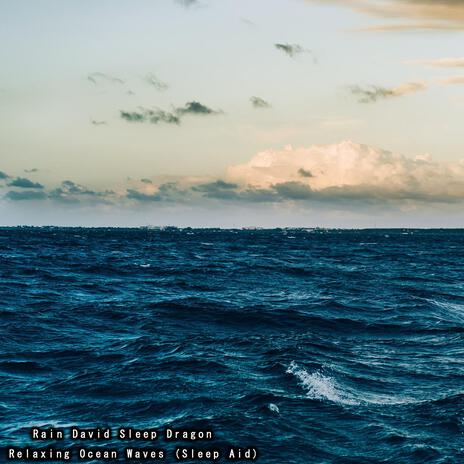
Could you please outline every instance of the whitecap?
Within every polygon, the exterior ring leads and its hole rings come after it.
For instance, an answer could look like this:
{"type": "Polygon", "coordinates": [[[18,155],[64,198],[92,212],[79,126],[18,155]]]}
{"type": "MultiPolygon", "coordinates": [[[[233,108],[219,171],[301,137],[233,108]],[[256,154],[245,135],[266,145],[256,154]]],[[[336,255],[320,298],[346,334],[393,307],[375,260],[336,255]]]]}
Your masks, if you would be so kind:
{"type": "Polygon", "coordinates": [[[280,411],[277,405],[273,403],[270,403],[268,406],[270,411],[271,411],[277,414],[280,414],[280,411]]]}
{"type": "Polygon", "coordinates": [[[306,392],[306,396],[311,399],[331,401],[338,404],[351,405],[358,405],[359,401],[355,400],[353,396],[343,391],[332,378],[324,375],[320,372],[316,371],[311,373],[300,367],[293,361],[287,369],[287,373],[294,375],[299,381],[306,392]]]}
{"type": "Polygon", "coordinates": [[[305,391],[308,398],[323,401],[329,401],[343,405],[367,405],[390,406],[398,406],[408,404],[419,404],[435,400],[427,398],[420,399],[407,396],[391,396],[366,392],[359,392],[355,394],[342,387],[336,380],[317,371],[311,373],[300,367],[293,361],[287,369],[287,373],[294,375],[299,381],[305,391]]]}

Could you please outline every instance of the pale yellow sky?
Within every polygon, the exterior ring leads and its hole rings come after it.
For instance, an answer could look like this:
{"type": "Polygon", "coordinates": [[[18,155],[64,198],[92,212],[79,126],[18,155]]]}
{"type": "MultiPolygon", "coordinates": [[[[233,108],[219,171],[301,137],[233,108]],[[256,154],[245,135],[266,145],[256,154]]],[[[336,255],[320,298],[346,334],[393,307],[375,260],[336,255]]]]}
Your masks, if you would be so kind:
{"type": "Polygon", "coordinates": [[[86,222],[92,208],[110,210],[116,206],[135,211],[189,203],[208,209],[212,200],[264,207],[263,203],[295,208],[325,199],[325,208],[339,209],[341,196],[345,208],[359,211],[359,199],[353,200],[353,187],[368,215],[373,202],[398,211],[399,216],[413,208],[436,210],[436,203],[447,205],[453,218],[464,189],[462,127],[464,108],[464,55],[458,55],[464,39],[464,5],[456,1],[368,0],[351,1],[257,0],[194,1],[188,8],[174,0],[98,1],[0,0],[0,151],[0,199],[3,223],[13,223],[18,215],[27,219],[26,203],[36,203],[35,210],[54,210],[57,203],[80,205],[74,212],[77,221],[86,222]],[[275,159],[264,167],[255,164],[271,152],[275,159]],[[219,180],[234,187],[215,186],[207,187],[219,180]],[[311,176],[300,176],[299,169],[311,170],[311,176]],[[331,188],[343,190],[334,196],[331,188]]]}

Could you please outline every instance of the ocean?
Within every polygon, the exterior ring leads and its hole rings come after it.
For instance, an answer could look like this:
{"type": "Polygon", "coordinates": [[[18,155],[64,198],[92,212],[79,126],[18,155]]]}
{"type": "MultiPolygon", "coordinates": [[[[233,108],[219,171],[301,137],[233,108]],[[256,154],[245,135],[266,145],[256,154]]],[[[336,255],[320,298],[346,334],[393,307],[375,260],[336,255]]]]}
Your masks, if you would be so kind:
{"type": "MultiPolygon", "coordinates": [[[[37,446],[31,439],[30,427],[137,429],[213,431],[213,440],[157,440],[144,445],[166,449],[165,463],[175,462],[175,446],[225,449],[230,446],[257,449],[258,461],[266,464],[351,463],[464,463],[464,230],[349,230],[277,229],[273,230],[165,229],[0,228],[0,446],[37,446]]],[[[113,437],[84,445],[108,446],[122,452],[128,444],[142,446],[113,437]]],[[[79,439],[67,438],[66,443],[77,447],[79,439]]],[[[184,462],[199,462],[189,457],[184,462]]]]}

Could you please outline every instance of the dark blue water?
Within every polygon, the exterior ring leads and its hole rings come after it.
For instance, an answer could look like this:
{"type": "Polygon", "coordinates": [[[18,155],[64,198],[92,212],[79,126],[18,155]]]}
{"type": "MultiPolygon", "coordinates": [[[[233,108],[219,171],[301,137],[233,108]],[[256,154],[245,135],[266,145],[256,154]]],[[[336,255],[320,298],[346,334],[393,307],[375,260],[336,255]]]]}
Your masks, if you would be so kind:
{"type": "Polygon", "coordinates": [[[2,446],[31,444],[28,435],[30,425],[166,427],[215,430],[218,445],[256,445],[262,463],[464,463],[464,231],[375,230],[371,231],[244,230],[0,229],[1,322],[0,393],[0,433],[2,446]]]}

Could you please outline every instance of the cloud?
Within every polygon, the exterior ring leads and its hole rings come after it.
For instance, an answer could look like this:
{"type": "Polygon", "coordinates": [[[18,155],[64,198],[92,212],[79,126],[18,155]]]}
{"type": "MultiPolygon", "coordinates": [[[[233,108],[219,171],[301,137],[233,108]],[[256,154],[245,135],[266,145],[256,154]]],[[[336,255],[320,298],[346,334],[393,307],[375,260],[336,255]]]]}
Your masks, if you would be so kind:
{"type": "Polygon", "coordinates": [[[338,144],[326,145],[314,145],[307,148],[295,148],[288,146],[281,150],[269,150],[258,153],[245,163],[229,167],[221,179],[213,178],[182,177],[174,181],[143,179],[135,187],[116,193],[110,190],[96,191],[69,180],[63,181],[60,186],[47,193],[41,189],[28,189],[8,192],[5,198],[12,200],[43,200],[92,205],[100,203],[105,204],[177,204],[201,206],[223,202],[234,204],[288,203],[289,207],[296,203],[320,205],[327,209],[341,207],[345,210],[375,206],[390,209],[414,208],[429,205],[464,205],[464,160],[457,162],[435,162],[430,155],[421,155],[413,158],[370,146],[346,141],[338,144]]]}
{"type": "Polygon", "coordinates": [[[209,183],[202,184],[192,187],[192,190],[202,193],[204,197],[219,199],[237,199],[237,194],[236,190],[238,187],[238,185],[233,183],[229,183],[222,180],[217,180],[217,181],[209,183]]]}
{"type": "Polygon", "coordinates": [[[123,80],[117,77],[111,76],[111,75],[99,72],[95,72],[88,75],[87,78],[89,81],[96,85],[103,83],[118,84],[124,84],[123,80]]]}
{"type": "Polygon", "coordinates": [[[151,186],[149,190],[142,191],[134,189],[127,189],[126,194],[126,198],[130,200],[134,200],[138,202],[180,202],[184,200],[187,193],[186,191],[179,188],[177,182],[166,182],[157,187],[151,186]]]}
{"type": "Polygon", "coordinates": [[[248,163],[230,167],[227,174],[227,181],[239,185],[238,191],[258,189],[262,191],[273,192],[278,199],[326,201],[357,200],[382,202],[399,201],[446,202],[450,203],[464,201],[464,161],[456,163],[437,163],[427,156],[420,156],[413,159],[373,147],[348,141],[333,145],[318,145],[307,148],[294,149],[290,147],[281,151],[270,150],[257,154],[248,163]],[[301,176],[302,170],[312,176],[301,176]]]}
{"type": "Polygon", "coordinates": [[[427,67],[450,68],[460,67],[464,67],[464,58],[443,58],[441,59],[419,60],[408,61],[405,63],[409,64],[422,65],[427,67]]]}
{"type": "Polygon", "coordinates": [[[249,19],[245,17],[240,17],[240,21],[250,27],[254,27],[253,28],[257,27],[256,23],[255,23],[249,19]]]}
{"type": "Polygon", "coordinates": [[[303,168],[299,168],[301,169],[298,169],[298,174],[302,177],[309,178],[314,177],[311,171],[307,170],[303,168]]]}
{"type": "Polygon", "coordinates": [[[133,189],[127,189],[127,193],[126,198],[133,200],[144,202],[161,201],[161,197],[158,194],[154,193],[153,194],[149,193],[140,192],[140,191],[133,189]]]}
{"type": "Polygon", "coordinates": [[[31,168],[33,169],[24,169],[24,172],[29,173],[36,173],[40,170],[36,168],[31,168]]]}
{"type": "Polygon", "coordinates": [[[175,0],[176,2],[177,3],[184,7],[188,8],[189,7],[199,4],[199,1],[197,0],[175,0]]]}
{"type": "Polygon", "coordinates": [[[9,178],[10,176],[5,173],[6,172],[0,171],[0,180],[4,180],[9,178]]]}
{"type": "Polygon", "coordinates": [[[153,110],[142,108],[138,111],[129,112],[127,111],[120,111],[121,118],[129,122],[141,123],[146,122],[154,124],[163,123],[179,125],[183,116],[190,115],[198,115],[202,116],[219,114],[223,111],[216,111],[196,101],[192,101],[187,103],[182,107],[174,108],[172,112],[168,112],[158,109],[153,110]]]}
{"type": "Polygon", "coordinates": [[[192,114],[203,115],[218,114],[222,111],[216,111],[196,101],[192,101],[186,103],[184,107],[178,108],[177,107],[176,111],[179,115],[192,114]]]}
{"type": "Polygon", "coordinates": [[[45,187],[39,183],[32,182],[32,181],[26,178],[17,177],[9,183],[8,182],[8,186],[13,187],[28,189],[42,189],[45,187]]]}
{"type": "Polygon", "coordinates": [[[292,58],[299,54],[304,53],[309,51],[298,44],[280,43],[275,43],[274,45],[276,49],[282,51],[290,57],[292,58]]]}
{"type": "Polygon", "coordinates": [[[49,198],[60,202],[71,203],[77,203],[84,199],[101,202],[106,202],[115,192],[108,190],[102,192],[89,189],[86,187],[69,180],[66,180],[61,183],[61,186],[52,190],[48,195],[49,198]]]}
{"type": "Polygon", "coordinates": [[[145,111],[144,109],[143,112],[134,112],[136,111],[130,112],[121,110],[120,113],[121,118],[129,122],[145,122],[147,119],[144,113],[145,111]]]}
{"type": "Polygon", "coordinates": [[[9,191],[6,195],[5,197],[10,200],[15,201],[24,201],[43,200],[47,198],[46,195],[43,191],[34,191],[30,190],[32,191],[9,191]]]}
{"type": "Polygon", "coordinates": [[[156,75],[152,73],[150,73],[145,76],[144,80],[149,84],[154,87],[158,90],[160,91],[164,91],[168,89],[169,85],[159,79],[158,79],[156,75]]]}
{"type": "Polygon", "coordinates": [[[270,108],[272,107],[270,103],[260,97],[252,96],[250,99],[250,101],[253,107],[256,108],[260,109],[265,108],[270,108]]]}
{"type": "Polygon", "coordinates": [[[299,182],[291,181],[293,182],[284,182],[273,186],[276,192],[283,198],[293,200],[303,200],[311,198],[313,192],[310,186],[299,182]]]}
{"type": "Polygon", "coordinates": [[[102,120],[103,121],[93,120],[92,118],[91,123],[92,125],[96,126],[107,125],[107,122],[102,120]]]}
{"type": "Polygon", "coordinates": [[[409,82],[393,88],[389,88],[372,85],[371,86],[363,87],[357,85],[349,87],[349,91],[358,98],[359,103],[371,103],[383,99],[405,96],[420,91],[426,90],[428,85],[423,82],[409,82]]]}
{"type": "Polygon", "coordinates": [[[389,21],[361,29],[369,31],[395,31],[418,30],[434,30],[439,31],[456,30],[460,30],[464,29],[464,2],[459,0],[347,0],[306,0],[309,2],[323,4],[334,4],[348,7],[359,13],[389,21]]]}
{"type": "Polygon", "coordinates": [[[180,125],[180,118],[176,114],[168,112],[158,109],[154,110],[146,109],[142,108],[139,112],[135,111],[135,112],[120,111],[121,118],[129,122],[134,122],[139,123],[148,122],[152,124],[157,124],[162,123],[180,125]]]}
{"type": "Polygon", "coordinates": [[[464,76],[453,76],[445,78],[438,80],[438,82],[439,84],[444,86],[455,85],[460,85],[464,84],[464,76]]]}

